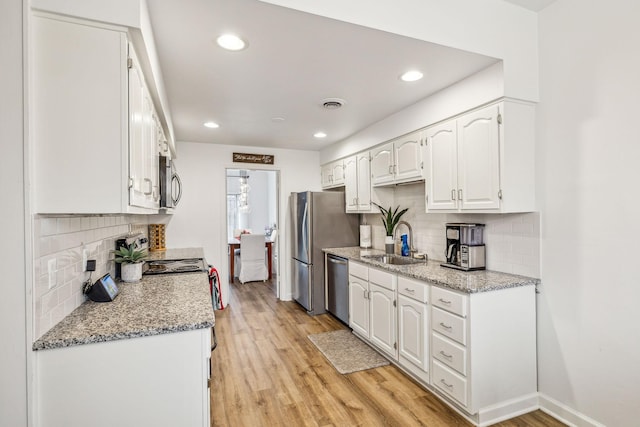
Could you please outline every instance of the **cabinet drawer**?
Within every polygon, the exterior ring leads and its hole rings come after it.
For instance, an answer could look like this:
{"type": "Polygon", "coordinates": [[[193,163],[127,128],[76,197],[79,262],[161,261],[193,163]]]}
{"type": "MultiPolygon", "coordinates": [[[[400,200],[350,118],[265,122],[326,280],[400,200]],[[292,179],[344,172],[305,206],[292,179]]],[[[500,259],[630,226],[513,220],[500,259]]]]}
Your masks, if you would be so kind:
{"type": "Polygon", "coordinates": [[[432,384],[447,395],[466,407],[467,405],[467,380],[461,376],[457,374],[435,360],[433,363],[432,376],[432,384]]]}
{"type": "Polygon", "coordinates": [[[363,279],[368,282],[368,268],[366,265],[351,261],[349,261],[349,265],[348,266],[349,270],[349,274],[363,279]]]}
{"type": "Polygon", "coordinates": [[[467,295],[454,292],[435,286],[431,286],[431,301],[433,306],[438,307],[463,317],[467,317],[467,295]]]}
{"type": "Polygon", "coordinates": [[[432,334],[432,356],[444,364],[454,369],[463,375],[467,376],[467,366],[466,349],[437,334],[432,334]]]}
{"type": "Polygon", "coordinates": [[[428,285],[422,282],[415,280],[403,277],[398,277],[398,293],[423,303],[427,302],[428,298],[428,285]]]}
{"type": "Polygon", "coordinates": [[[432,330],[452,339],[466,346],[466,320],[453,314],[447,312],[434,307],[432,310],[432,330]]]}
{"type": "Polygon", "coordinates": [[[373,283],[390,290],[395,290],[396,280],[397,282],[397,275],[373,268],[369,268],[369,282],[373,283]]]}

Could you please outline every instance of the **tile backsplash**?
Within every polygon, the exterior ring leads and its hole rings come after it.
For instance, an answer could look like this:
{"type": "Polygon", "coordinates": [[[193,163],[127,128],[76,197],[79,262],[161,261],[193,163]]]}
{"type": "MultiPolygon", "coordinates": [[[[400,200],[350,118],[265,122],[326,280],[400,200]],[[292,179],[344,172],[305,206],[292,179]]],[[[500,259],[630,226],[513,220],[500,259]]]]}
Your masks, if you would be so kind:
{"type": "MultiPolygon", "coordinates": [[[[411,225],[414,238],[414,247],[420,252],[427,253],[430,260],[441,261],[445,259],[445,224],[449,222],[475,222],[485,224],[485,236],[487,268],[492,270],[535,277],[540,277],[540,216],[539,212],[511,214],[461,214],[425,213],[424,183],[396,187],[394,193],[394,205],[409,209],[402,219],[411,225]]],[[[385,230],[378,214],[362,215],[372,227],[372,243],[375,249],[384,249],[385,230]]],[[[408,233],[403,226],[398,234],[408,233]]]]}
{"type": "Polygon", "coordinates": [[[82,292],[83,283],[89,278],[89,272],[83,272],[82,258],[83,250],[87,250],[88,259],[96,259],[96,270],[90,274],[92,282],[108,272],[114,274],[114,264],[111,253],[115,245],[115,240],[131,231],[147,233],[147,217],[142,215],[99,215],[95,216],[75,215],[54,216],[37,215],[33,218],[34,252],[34,338],[39,338],[52,327],[86,300],[82,292]],[[52,261],[53,277],[50,287],[49,262],[52,261]]]}

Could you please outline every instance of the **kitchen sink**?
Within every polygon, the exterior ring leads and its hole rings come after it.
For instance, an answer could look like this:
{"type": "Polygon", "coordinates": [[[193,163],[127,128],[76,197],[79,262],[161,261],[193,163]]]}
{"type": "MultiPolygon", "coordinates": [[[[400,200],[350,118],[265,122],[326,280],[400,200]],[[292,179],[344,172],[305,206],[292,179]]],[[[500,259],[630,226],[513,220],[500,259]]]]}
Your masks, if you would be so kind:
{"type": "Polygon", "coordinates": [[[394,255],[367,255],[362,258],[368,259],[372,261],[379,262],[384,264],[397,265],[405,265],[422,264],[426,264],[426,260],[422,259],[418,259],[394,255]]]}

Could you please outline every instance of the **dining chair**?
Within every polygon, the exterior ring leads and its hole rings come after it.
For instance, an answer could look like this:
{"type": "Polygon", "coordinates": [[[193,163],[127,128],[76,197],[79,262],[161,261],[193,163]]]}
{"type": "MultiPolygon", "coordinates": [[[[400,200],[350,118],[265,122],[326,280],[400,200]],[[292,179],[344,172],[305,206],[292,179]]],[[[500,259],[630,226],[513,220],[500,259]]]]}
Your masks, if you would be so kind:
{"type": "Polygon", "coordinates": [[[265,260],[265,234],[242,234],[240,241],[240,261],[237,268],[239,271],[238,277],[241,283],[253,281],[266,281],[268,277],[268,271],[267,264],[265,260]]]}

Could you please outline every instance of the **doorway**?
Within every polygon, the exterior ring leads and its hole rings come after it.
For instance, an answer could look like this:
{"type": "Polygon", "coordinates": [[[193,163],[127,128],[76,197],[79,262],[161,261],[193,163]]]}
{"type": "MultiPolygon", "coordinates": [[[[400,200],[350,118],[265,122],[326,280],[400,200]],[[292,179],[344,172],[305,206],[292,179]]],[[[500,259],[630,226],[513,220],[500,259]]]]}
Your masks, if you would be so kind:
{"type": "Polygon", "coordinates": [[[245,233],[256,234],[265,234],[267,241],[271,241],[267,246],[271,245],[271,266],[270,275],[276,295],[279,298],[280,255],[279,234],[279,199],[280,177],[279,171],[275,170],[226,168],[226,196],[227,204],[226,227],[227,239],[229,243],[229,259],[230,283],[237,279],[237,271],[233,268],[235,277],[231,276],[232,267],[235,263],[235,254],[232,253],[233,243],[237,243],[240,235],[245,233]]]}

